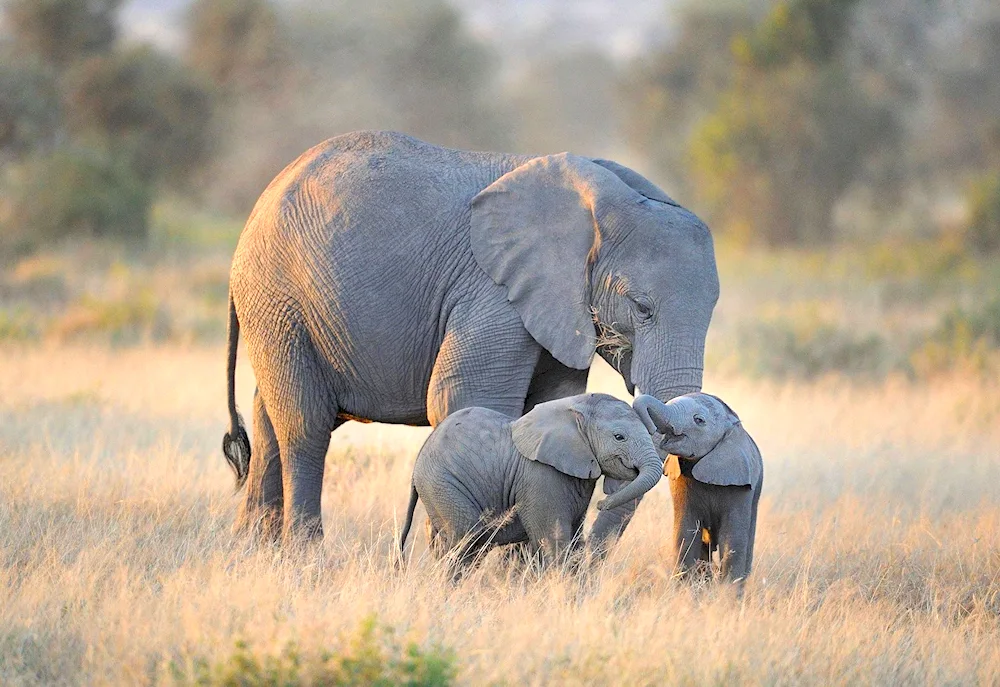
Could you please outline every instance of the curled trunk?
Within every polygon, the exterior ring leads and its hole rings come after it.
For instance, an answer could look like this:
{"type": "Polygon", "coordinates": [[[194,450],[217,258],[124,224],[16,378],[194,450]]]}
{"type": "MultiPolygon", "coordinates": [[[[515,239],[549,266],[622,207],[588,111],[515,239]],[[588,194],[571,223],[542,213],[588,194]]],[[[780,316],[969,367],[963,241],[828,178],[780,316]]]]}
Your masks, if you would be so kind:
{"type": "Polygon", "coordinates": [[[654,447],[650,444],[649,448],[644,454],[641,462],[638,476],[632,481],[597,504],[599,510],[611,510],[631,501],[640,498],[657,484],[663,472],[663,465],[654,447]]]}

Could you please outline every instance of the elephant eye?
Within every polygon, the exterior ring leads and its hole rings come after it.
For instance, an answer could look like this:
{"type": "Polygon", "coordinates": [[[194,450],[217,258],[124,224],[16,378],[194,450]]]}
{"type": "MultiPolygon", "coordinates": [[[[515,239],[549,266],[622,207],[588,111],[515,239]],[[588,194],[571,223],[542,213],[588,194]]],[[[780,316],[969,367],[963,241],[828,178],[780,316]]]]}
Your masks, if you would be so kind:
{"type": "Polygon", "coordinates": [[[698,415],[695,415],[693,419],[696,425],[702,426],[705,425],[706,422],[704,418],[698,415]]]}
{"type": "Polygon", "coordinates": [[[619,442],[624,442],[626,439],[626,437],[620,433],[614,433],[614,439],[619,442]]]}
{"type": "Polygon", "coordinates": [[[651,317],[653,309],[652,303],[644,296],[637,297],[633,298],[636,312],[643,321],[651,317]]]}

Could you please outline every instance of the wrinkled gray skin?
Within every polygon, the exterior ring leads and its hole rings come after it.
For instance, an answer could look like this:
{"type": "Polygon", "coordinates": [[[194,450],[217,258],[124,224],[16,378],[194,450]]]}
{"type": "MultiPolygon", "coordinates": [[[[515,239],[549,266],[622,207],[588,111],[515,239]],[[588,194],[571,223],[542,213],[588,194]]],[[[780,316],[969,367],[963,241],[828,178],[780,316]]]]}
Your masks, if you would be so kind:
{"type": "Polygon", "coordinates": [[[741,583],[751,574],[758,503],[763,483],[763,462],[757,446],[743,427],[737,415],[721,400],[709,394],[694,393],[678,397],[665,404],[652,396],[637,396],[632,405],[652,435],[661,453],[668,454],[664,473],[668,475],[674,507],[676,554],[679,571],[688,572],[709,562],[714,551],[720,551],[721,572],[724,579],[741,583]]]}
{"type": "Polygon", "coordinates": [[[480,551],[491,546],[528,542],[533,553],[541,553],[544,564],[556,561],[581,542],[583,521],[599,475],[629,482],[626,486],[597,505],[603,511],[640,497],[658,482],[664,466],[645,427],[628,404],[606,394],[585,394],[539,404],[518,420],[485,408],[467,408],[450,415],[430,435],[418,455],[414,468],[410,503],[399,546],[403,552],[418,498],[422,499],[428,515],[428,542],[437,557],[457,548],[456,563],[461,566],[471,561],[480,551]]]}
{"type": "MultiPolygon", "coordinates": [[[[435,426],[457,410],[478,405],[517,418],[540,402],[582,393],[595,348],[619,370],[628,385],[665,400],[701,387],[704,343],[719,287],[711,236],[704,224],[640,175],[615,163],[564,154],[536,157],[449,150],[396,133],[358,132],[334,138],[308,151],[275,178],[259,199],[241,236],[230,270],[229,405],[231,426],[222,446],[240,484],[249,482],[238,525],[283,535],[321,536],[320,498],[325,456],[333,430],[349,420],[435,426]],[[235,407],[235,361],[241,330],[257,381],[253,411],[254,439],[252,452],[235,407]],[[620,336],[600,347],[593,312],[606,335],[612,326],[620,336]]],[[[600,539],[617,533],[628,523],[637,501],[599,516],[594,532],[600,539]]]]}

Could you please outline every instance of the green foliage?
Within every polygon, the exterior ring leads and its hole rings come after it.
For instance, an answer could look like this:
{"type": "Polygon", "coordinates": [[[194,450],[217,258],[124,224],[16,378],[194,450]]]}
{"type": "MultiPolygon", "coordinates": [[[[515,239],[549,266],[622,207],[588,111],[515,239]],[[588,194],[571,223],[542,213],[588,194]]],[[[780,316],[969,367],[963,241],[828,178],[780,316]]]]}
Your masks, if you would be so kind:
{"type": "Polygon", "coordinates": [[[212,108],[210,91],[173,59],[148,47],[138,47],[92,58],[80,66],[69,95],[73,128],[81,135],[97,135],[105,146],[129,158],[135,173],[147,181],[169,180],[179,183],[206,158],[210,150],[209,136],[212,108]]]}
{"type": "Polygon", "coordinates": [[[625,75],[622,89],[626,105],[623,110],[625,134],[632,147],[641,152],[651,166],[668,180],[678,196],[693,195],[694,189],[684,172],[688,164],[687,154],[691,133],[702,119],[716,109],[719,97],[731,87],[733,76],[733,58],[730,47],[737,38],[753,28],[753,14],[741,4],[720,6],[713,3],[688,4],[681,10],[678,39],[668,50],[640,61],[625,75]]]}
{"type": "Polygon", "coordinates": [[[738,64],[732,87],[720,98],[717,110],[700,122],[690,142],[690,165],[701,196],[708,204],[714,217],[735,234],[773,244],[829,241],[833,238],[832,219],[834,205],[864,168],[873,153],[897,140],[897,124],[891,112],[870,96],[843,62],[836,60],[838,41],[845,40],[846,17],[852,3],[832,3],[797,0],[776,5],[770,15],[747,37],[735,45],[738,64]],[[830,26],[818,26],[828,15],[837,18],[830,26]]]}
{"type": "Polygon", "coordinates": [[[89,148],[62,148],[51,154],[30,159],[13,171],[5,213],[0,219],[3,235],[2,243],[16,251],[34,248],[45,243],[74,235],[107,236],[142,239],[147,235],[147,219],[152,199],[151,188],[135,176],[127,160],[89,148]]]}
{"type": "Polygon", "coordinates": [[[916,345],[909,358],[909,362],[917,377],[926,378],[944,372],[960,368],[982,373],[993,373],[1000,369],[1000,297],[987,302],[981,309],[971,311],[961,308],[955,308],[944,313],[934,329],[916,345]]]}
{"type": "Polygon", "coordinates": [[[61,119],[61,106],[60,97],[54,71],[35,58],[19,56],[10,51],[1,51],[0,56],[0,152],[8,152],[15,158],[38,148],[51,146],[61,119]]]}
{"type": "Polygon", "coordinates": [[[885,372],[889,364],[888,352],[884,341],[874,333],[857,333],[814,317],[804,318],[784,318],[759,322],[743,327],[738,338],[739,354],[742,369],[761,376],[811,378],[834,372],[857,377],[875,377],[885,372]]]}
{"type": "Polygon", "coordinates": [[[0,159],[0,245],[16,254],[68,236],[107,236],[146,239],[153,190],[168,183],[180,188],[192,184],[192,174],[211,153],[212,94],[210,88],[175,60],[147,46],[117,49],[117,13],[122,0],[12,0],[3,6],[5,22],[13,29],[12,51],[0,63],[0,151],[7,154],[0,159]]]}
{"type": "Polygon", "coordinates": [[[995,253],[1000,252],[1000,172],[996,172],[984,176],[971,187],[968,199],[970,214],[970,219],[966,234],[966,240],[972,248],[982,253],[995,253]]]}
{"type": "Polygon", "coordinates": [[[785,0],[776,4],[771,12],[750,35],[743,38],[736,47],[737,56],[759,68],[771,69],[787,65],[798,59],[805,59],[817,65],[829,64],[838,57],[849,29],[853,11],[859,0],[785,0]]]}
{"type": "Polygon", "coordinates": [[[140,288],[117,297],[102,298],[86,295],[72,305],[60,316],[49,323],[46,333],[57,340],[94,339],[108,341],[113,344],[135,343],[142,341],[161,341],[169,339],[173,333],[170,318],[153,293],[148,289],[140,288]]]}
{"type": "Polygon", "coordinates": [[[184,666],[175,661],[170,666],[171,676],[176,684],[205,687],[292,687],[299,685],[327,685],[331,687],[375,686],[442,687],[454,684],[456,674],[454,654],[439,648],[423,649],[413,642],[403,646],[395,638],[392,628],[379,625],[373,616],[364,621],[355,636],[345,639],[336,651],[304,655],[294,643],[289,643],[277,654],[259,654],[245,642],[238,642],[232,655],[216,663],[200,657],[184,666]]]}
{"type": "Polygon", "coordinates": [[[31,341],[36,339],[38,335],[35,321],[22,310],[14,310],[0,309],[0,341],[5,343],[31,341]]]}
{"type": "Polygon", "coordinates": [[[48,64],[60,70],[89,55],[102,53],[111,47],[117,36],[117,13],[124,0],[8,0],[5,9],[5,18],[10,27],[19,51],[36,56],[48,64]]]}

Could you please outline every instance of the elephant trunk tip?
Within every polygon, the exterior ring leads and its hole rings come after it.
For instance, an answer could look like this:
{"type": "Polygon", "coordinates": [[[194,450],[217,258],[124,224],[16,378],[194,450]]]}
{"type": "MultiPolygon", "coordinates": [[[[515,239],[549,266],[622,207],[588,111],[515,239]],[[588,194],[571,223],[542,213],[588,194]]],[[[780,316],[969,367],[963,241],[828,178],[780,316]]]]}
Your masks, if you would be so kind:
{"type": "Polygon", "coordinates": [[[247,480],[251,451],[251,445],[241,416],[238,415],[234,426],[224,435],[222,449],[225,457],[235,476],[236,482],[236,491],[240,490],[247,480]]]}

